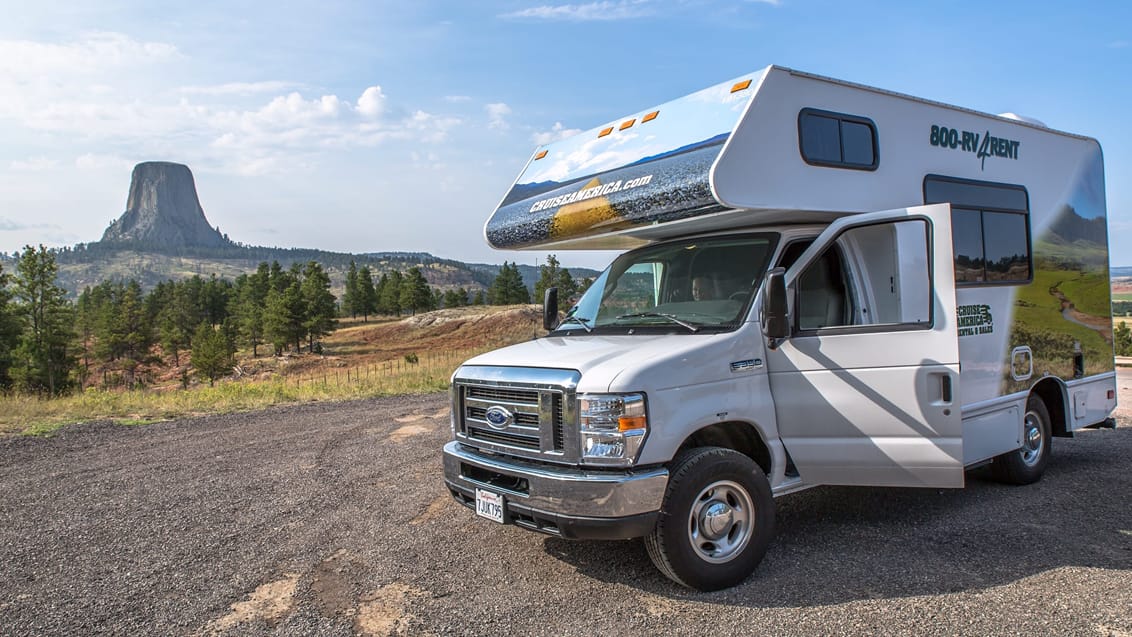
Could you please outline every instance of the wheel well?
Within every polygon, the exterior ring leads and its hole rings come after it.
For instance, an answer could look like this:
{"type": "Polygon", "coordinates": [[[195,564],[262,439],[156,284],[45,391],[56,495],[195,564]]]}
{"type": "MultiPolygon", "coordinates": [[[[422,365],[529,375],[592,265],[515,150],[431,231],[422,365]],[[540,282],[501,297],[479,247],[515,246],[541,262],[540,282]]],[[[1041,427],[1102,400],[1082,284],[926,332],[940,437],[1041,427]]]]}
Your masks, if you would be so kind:
{"type": "Polygon", "coordinates": [[[1051,434],[1058,437],[1069,437],[1073,434],[1068,430],[1066,421],[1067,407],[1065,397],[1066,393],[1059,379],[1051,378],[1041,379],[1031,390],[1031,395],[1037,395],[1045,404],[1051,420],[1051,434]]]}
{"type": "Polygon", "coordinates": [[[710,425],[699,430],[688,437],[679,448],[677,454],[684,450],[699,447],[711,446],[727,448],[737,451],[749,457],[759,465],[765,473],[771,473],[772,463],[770,451],[755,428],[749,424],[741,422],[724,422],[710,425]]]}

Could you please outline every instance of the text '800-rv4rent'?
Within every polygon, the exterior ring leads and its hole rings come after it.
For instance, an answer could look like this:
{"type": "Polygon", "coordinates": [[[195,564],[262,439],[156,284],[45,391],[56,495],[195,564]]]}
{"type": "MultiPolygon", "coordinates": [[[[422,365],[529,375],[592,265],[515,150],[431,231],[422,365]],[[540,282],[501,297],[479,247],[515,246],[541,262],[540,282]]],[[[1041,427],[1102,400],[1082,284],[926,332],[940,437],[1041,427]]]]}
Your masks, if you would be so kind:
{"type": "Polygon", "coordinates": [[[489,244],[504,249],[626,249],[559,320],[555,291],[546,294],[546,337],[479,355],[457,369],[451,383],[453,440],[444,447],[445,481],[455,498],[485,518],[567,538],[643,538],[655,565],[674,581],[703,591],[731,586],[750,575],[774,535],[774,497],[818,485],[963,487],[965,468],[990,462],[996,476],[1011,483],[1038,481],[1050,455],[1051,438],[1106,423],[1116,405],[1102,152],[1097,142],[1012,116],[995,116],[773,66],[538,148],[484,228],[489,244]]]}

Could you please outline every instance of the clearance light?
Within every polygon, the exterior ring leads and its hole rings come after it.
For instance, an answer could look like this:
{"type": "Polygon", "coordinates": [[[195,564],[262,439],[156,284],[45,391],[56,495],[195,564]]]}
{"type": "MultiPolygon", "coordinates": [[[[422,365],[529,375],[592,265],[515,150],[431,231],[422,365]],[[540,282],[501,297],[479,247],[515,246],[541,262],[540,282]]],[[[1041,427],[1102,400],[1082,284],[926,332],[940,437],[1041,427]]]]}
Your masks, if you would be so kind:
{"type": "Polygon", "coordinates": [[[613,127],[608,127],[600,131],[598,137],[600,138],[608,135],[612,133],[613,131],[613,127]]]}
{"type": "Polygon", "coordinates": [[[642,117],[641,122],[644,123],[654,120],[659,115],[659,111],[654,111],[647,114],[642,117]]]}
{"type": "Polygon", "coordinates": [[[548,150],[543,150],[539,152],[538,152],[534,158],[535,161],[539,160],[543,158],[548,154],[548,150]]]}
{"type": "Polygon", "coordinates": [[[631,119],[624,122],[620,125],[619,130],[624,130],[630,128],[635,123],[636,119],[631,119]]]}
{"type": "Polygon", "coordinates": [[[751,80],[749,79],[737,83],[733,85],[730,92],[733,93],[741,91],[747,89],[751,84],[751,80]]]}

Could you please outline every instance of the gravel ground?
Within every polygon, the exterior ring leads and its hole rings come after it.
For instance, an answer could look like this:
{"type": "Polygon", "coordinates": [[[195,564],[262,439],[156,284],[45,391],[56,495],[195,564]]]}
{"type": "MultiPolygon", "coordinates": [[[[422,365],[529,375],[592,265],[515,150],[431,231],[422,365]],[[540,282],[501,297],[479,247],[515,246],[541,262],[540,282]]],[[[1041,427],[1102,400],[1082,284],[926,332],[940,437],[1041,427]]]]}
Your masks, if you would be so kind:
{"type": "MultiPolygon", "coordinates": [[[[434,395],[286,407],[245,414],[187,419],[141,427],[94,423],[66,428],[50,439],[0,438],[0,634],[381,635],[397,634],[712,635],[1132,635],[1132,409],[1121,408],[1119,429],[1082,432],[1073,440],[1057,439],[1045,479],[1027,488],[991,483],[984,470],[971,471],[963,491],[823,487],[778,499],[778,535],[763,563],[748,582],[726,591],[704,595],[674,586],[656,572],[639,542],[572,543],[478,520],[448,497],[442,483],[440,449],[448,434],[446,397],[434,395]]],[[[1122,370],[1118,380],[1124,405],[1132,405],[1132,370],[1122,370]]]]}

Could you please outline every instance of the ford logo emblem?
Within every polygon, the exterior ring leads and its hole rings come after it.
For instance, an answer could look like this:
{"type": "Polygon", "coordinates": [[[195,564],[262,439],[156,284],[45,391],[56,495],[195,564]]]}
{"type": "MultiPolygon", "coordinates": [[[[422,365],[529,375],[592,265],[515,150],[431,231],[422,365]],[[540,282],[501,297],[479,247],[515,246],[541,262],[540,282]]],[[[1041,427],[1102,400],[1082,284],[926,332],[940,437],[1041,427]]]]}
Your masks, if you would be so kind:
{"type": "Polygon", "coordinates": [[[505,429],[513,422],[514,418],[513,414],[508,410],[501,406],[492,406],[487,409],[485,413],[485,417],[490,427],[499,430],[505,429]]]}

